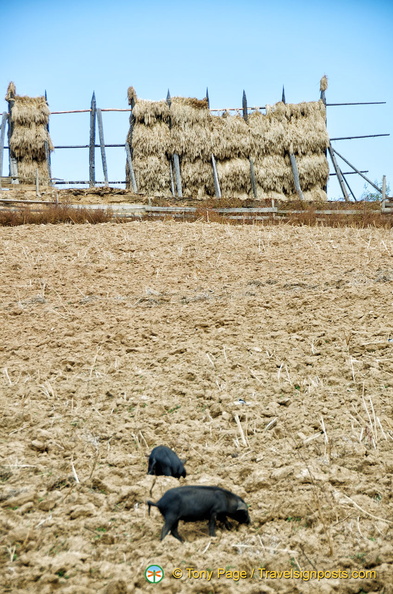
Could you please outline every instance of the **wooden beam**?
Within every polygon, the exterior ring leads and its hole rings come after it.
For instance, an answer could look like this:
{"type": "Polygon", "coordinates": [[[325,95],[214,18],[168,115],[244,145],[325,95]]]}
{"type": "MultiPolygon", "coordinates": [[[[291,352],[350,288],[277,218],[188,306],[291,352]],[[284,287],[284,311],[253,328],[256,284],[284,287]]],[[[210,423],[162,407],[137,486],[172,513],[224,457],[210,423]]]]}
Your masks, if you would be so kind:
{"type": "Polygon", "coordinates": [[[346,159],[334,149],[331,147],[331,152],[338,156],[347,164],[357,173],[363,178],[373,187],[379,192],[381,193],[381,189],[365,176],[346,159]]]}
{"type": "MultiPolygon", "coordinates": [[[[9,154],[9,172],[12,179],[12,184],[19,184],[18,170],[17,161],[15,156],[13,152],[10,147],[9,154]]],[[[12,108],[14,104],[14,100],[11,99],[8,103],[8,146],[11,147],[11,138],[13,130],[12,117],[12,108]]]]}
{"type": "MultiPolygon", "coordinates": [[[[48,173],[49,181],[49,185],[51,185],[52,172],[51,171],[51,153],[49,149],[49,143],[50,131],[49,118],[46,127],[48,135],[48,141],[46,141],[45,146],[45,152],[47,164],[48,173]]],[[[44,93],[46,103],[49,109],[49,105],[47,99],[47,92],[45,89],[45,95],[44,93]]]]}
{"type": "Polygon", "coordinates": [[[176,192],[175,194],[174,178],[173,173],[172,160],[170,159],[169,158],[170,176],[170,181],[172,197],[173,195],[175,198],[176,192]]]}
{"type": "Polygon", "coordinates": [[[89,155],[89,183],[90,187],[95,187],[95,143],[96,121],[96,102],[95,93],[93,92],[91,103],[90,114],[90,132],[89,155]]]}
{"type": "Polygon", "coordinates": [[[127,141],[125,145],[126,150],[127,160],[129,166],[131,183],[132,188],[133,192],[137,193],[137,186],[132,160],[132,150],[129,143],[127,141]]]}
{"type": "Polygon", "coordinates": [[[301,201],[305,199],[303,193],[301,189],[298,170],[295,156],[291,150],[289,154],[290,158],[295,187],[297,193],[301,201]]]}
{"type": "Polygon", "coordinates": [[[107,163],[105,149],[104,133],[103,126],[102,114],[101,109],[97,108],[97,120],[99,133],[99,137],[101,154],[103,173],[106,187],[108,184],[108,176],[107,163]]]}
{"type": "Polygon", "coordinates": [[[256,198],[258,197],[256,180],[255,175],[254,164],[252,158],[249,158],[250,166],[250,176],[252,189],[254,198],[256,198]]]}
{"type": "Polygon", "coordinates": [[[180,162],[179,155],[175,153],[174,155],[173,153],[173,161],[175,173],[175,177],[178,197],[183,197],[182,190],[182,182],[181,177],[180,162]]]}
{"type": "Polygon", "coordinates": [[[334,150],[329,142],[329,146],[328,149],[334,168],[336,172],[338,181],[345,200],[349,202],[349,197],[346,189],[344,179],[340,168],[337,163],[337,161],[335,157],[334,150]]]}
{"type": "Polygon", "coordinates": [[[245,90],[243,90],[242,105],[243,114],[243,118],[247,123],[248,119],[248,112],[247,99],[246,95],[245,90]]]}
{"type": "Polygon", "coordinates": [[[4,148],[5,134],[6,124],[8,116],[7,112],[3,112],[1,121],[0,142],[0,178],[3,174],[3,168],[4,148]]]}
{"type": "Polygon", "coordinates": [[[385,200],[386,196],[386,175],[383,175],[382,186],[382,200],[385,200]]]}
{"type": "Polygon", "coordinates": [[[284,85],[283,84],[282,95],[282,101],[285,105],[286,104],[285,91],[284,85]]]}
{"type": "Polygon", "coordinates": [[[210,100],[209,95],[208,88],[206,88],[206,95],[205,97],[207,101],[208,108],[210,109],[210,100]]]}
{"type": "Polygon", "coordinates": [[[213,153],[211,156],[213,172],[215,195],[218,199],[222,197],[220,186],[217,169],[216,165],[216,161],[213,153]]]}

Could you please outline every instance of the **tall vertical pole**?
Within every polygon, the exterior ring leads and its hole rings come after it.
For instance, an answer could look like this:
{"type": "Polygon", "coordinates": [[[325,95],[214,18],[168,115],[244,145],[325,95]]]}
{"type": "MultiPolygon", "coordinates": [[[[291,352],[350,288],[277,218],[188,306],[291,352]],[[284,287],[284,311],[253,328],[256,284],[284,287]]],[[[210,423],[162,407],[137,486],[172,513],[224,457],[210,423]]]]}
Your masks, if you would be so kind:
{"type": "MultiPolygon", "coordinates": [[[[49,117],[46,127],[48,135],[48,139],[45,143],[45,154],[47,165],[49,181],[49,185],[52,185],[51,161],[51,156],[49,148],[49,138],[50,134],[49,117]]],[[[49,105],[47,99],[47,92],[45,89],[45,100],[48,107],[49,107],[49,105]]]]}
{"type": "Polygon", "coordinates": [[[107,163],[105,149],[104,133],[103,126],[102,113],[100,108],[97,108],[97,119],[99,134],[100,147],[101,153],[102,165],[105,183],[105,186],[108,186],[108,176],[107,163]]]}
{"type": "MultiPolygon", "coordinates": [[[[323,103],[325,107],[325,126],[327,130],[327,114],[326,97],[325,92],[327,88],[327,77],[325,76],[321,78],[320,85],[320,99],[323,103]]],[[[323,189],[326,194],[327,194],[327,184],[326,182],[323,189]]],[[[325,153],[325,157],[327,160],[327,150],[326,148],[324,152],[325,153]]]]}
{"type": "Polygon", "coordinates": [[[246,123],[248,120],[248,112],[247,99],[246,95],[245,90],[243,90],[242,105],[243,114],[243,118],[245,121],[246,123]]]}
{"type": "Polygon", "coordinates": [[[283,84],[282,95],[282,101],[285,105],[286,104],[285,91],[284,85],[283,84]]]}
{"type": "MultiPolygon", "coordinates": [[[[175,179],[177,192],[178,197],[182,197],[182,185],[180,165],[180,160],[178,154],[174,153],[172,157],[173,161],[173,166],[175,175],[175,179]]],[[[170,109],[171,106],[171,97],[169,89],[168,90],[166,100],[167,103],[170,109]]],[[[171,116],[169,119],[169,128],[171,129],[172,125],[171,116]]]]}
{"type": "Polygon", "coordinates": [[[213,154],[211,156],[213,171],[214,186],[215,190],[215,195],[218,199],[222,197],[219,180],[218,175],[215,158],[213,154]]]}
{"type": "Polygon", "coordinates": [[[91,103],[90,114],[90,133],[89,156],[89,186],[94,188],[95,184],[95,148],[96,116],[96,102],[95,93],[93,92],[91,103]]]}
{"type": "Polygon", "coordinates": [[[3,168],[4,150],[5,132],[6,124],[8,116],[7,111],[2,114],[1,126],[0,139],[0,178],[3,174],[3,168]]]}
{"type": "Polygon", "coordinates": [[[210,109],[210,100],[209,95],[208,88],[206,88],[206,96],[205,96],[207,103],[208,109],[210,109]]]}
{"type": "Polygon", "coordinates": [[[12,108],[15,102],[12,95],[8,100],[8,135],[9,157],[9,172],[11,179],[11,184],[19,184],[18,172],[17,161],[15,156],[11,148],[11,139],[13,131],[12,114],[12,108]]]}

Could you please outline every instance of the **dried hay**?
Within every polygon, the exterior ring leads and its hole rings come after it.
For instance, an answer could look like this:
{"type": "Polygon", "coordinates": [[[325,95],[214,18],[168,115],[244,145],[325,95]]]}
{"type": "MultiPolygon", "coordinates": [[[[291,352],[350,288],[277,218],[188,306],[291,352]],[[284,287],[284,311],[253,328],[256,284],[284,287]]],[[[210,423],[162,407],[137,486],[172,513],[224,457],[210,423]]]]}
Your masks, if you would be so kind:
{"type": "Polygon", "coordinates": [[[222,196],[227,197],[232,196],[242,198],[246,198],[251,194],[250,163],[248,159],[235,158],[219,162],[217,162],[217,170],[222,196]]]}
{"type": "Polygon", "coordinates": [[[135,174],[138,191],[139,192],[156,196],[168,196],[170,189],[170,168],[168,160],[165,156],[148,155],[141,158],[137,156],[133,158],[133,166],[135,174]]]}
{"type": "Polygon", "coordinates": [[[212,163],[199,159],[192,162],[188,161],[183,161],[181,164],[181,172],[183,188],[183,193],[184,197],[193,197],[202,198],[206,196],[215,196],[212,163]]]}
{"type": "Polygon", "coordinates": [[[322,92],[327,90],[328,86],[328,77],[325,75],[321,78],[320,83],[320,91],[322,92]]]}
{"type": "Polygon", "coordinates": [[[287,149],[288,143],[287,127],[284,122],[280,117],[276,118],[273,113],[266,115],[259,112],[253,112],[248,118],[250,129],[250,152],[253,159],[267,155],[276,154],[280,155],[287,149]]]}
{"type": "Polygon", "coordinates": [[[38,126],[47,126],[49,121],[50,111],[45,99],[45,97],[36,97],[20,96],[16,95],[13,100],[14,102],[11,113],[11,121],[18,126],[30,126],[34,124],[38,126]]]}
{"type": "MultiPolygon", "coordinates": [[[[132,145],[135,171],[142,191],[170,193],[169,159],[176,153],[180,156],[183,196],[214,196],[214,188],[211,155],[215,155],[222,196],[252,196],[249,158],[253,159],[259,197],[288,197],[296,193],[288,151],[294,152],[298,164],[301,187],[306,192],[322,191],[327,182],[329,172],[325,153],[329,140],[326,129],[326,110],[322,101],[293,104],[278,103],[273,106],[268,106],[266,115],[256,111],[249,115],[247,123],[241,116],[225,113],[221,116],[214,116],[209,112],[207,99],[173,97],[170,106],[164,101],[157,102],[137,100],[133,109],[132,121],[133,125],[132,145]]],[[[133,88],[130,97],[137,97],[133,88]]]]}
{"type": "Polygon", "coordinates": [[[329,144],[329,139],[326,127],[326,109],[322,101],[299,104],[294,109],[290,120],[288,123],[288,138],[293,147],[293,153],[304,154],[324,152],[327,148],[329,144]]]}
{"type": "Polygon", "coordinates": [[[48,183],[49,177],[48,165],[47,165],[46,161],[24,158],[18,162],[18,178],[21,183],[31,184],[36,182],[37,176],[38,172],[38,180],[41,185],[44,185],[48,183]]]}
{"type": "Polygon", "coordinates": [[[135,90],[134,87],[130,86],[127,91],[127,97],[129,105],[133,106],[137,101],[137,95],[135,90]]]}
{"type": "MultiPolygon", "coordinates": [[[[140,158],[152,156],[150,155],[162,156],[171,151],[171,147],[172,145],[170,131],[168,125],[161,121],[157,121],[155,125],[144,126],[140,125],[135,125],[133,128],[132,137],[133,155],[140,158]]],[[[130,139],[128,136],[128,142],[130,139]]]]}
{"type": "Polygon", "coordinates": [[[45,97],[30,97],[17,95],[14,83],[9,83],[6,98],[10,103],[11,111],[11,129],[10,148],[12,156],[16,157],[19,180],[25,183],[34,183],[38,174],[41,183],[46,185],[49,181],[49,174],[47,156],[54,148],[48,132],[48,128],[50,112],[45,97]]]}
{"type": "Polygon", "coordinates": [[[159,121],[169,124],[169,107],[165,100],[160,101],[138,100],[135,105],[132,111],[132,115],[134,116],[135,123],[141,123],[146,126],[153,126],[159,121]]]}
{"type": "Polygon", "coordinates": [[[282,156],[273,154],[274,155],[268,155],[254,162],[254,168],[257,185],[261,188],[262,193],[271,192],[275,192],[279,194],[290,194],[294,189],[294,184],[289,160],[282,156]]]}
{"type": "Polygon", "coordinates": [[[250,143],[249,126],[241,116],[229,116],[225,115],[220,117],[213,115],[212,138],[212,151],[217,160],[221,160],[245,158],[249,158],[251,146],[250,143]]]}
{"type": "Polygon", "coordinates": [[[306,191],[316,186],[323,188],[327,182],[329,174],[329,167],[325,155],[323,154],[310,154],[299,157],[296,160],[299,173],[299,179],[302,190],[306,191]]]}

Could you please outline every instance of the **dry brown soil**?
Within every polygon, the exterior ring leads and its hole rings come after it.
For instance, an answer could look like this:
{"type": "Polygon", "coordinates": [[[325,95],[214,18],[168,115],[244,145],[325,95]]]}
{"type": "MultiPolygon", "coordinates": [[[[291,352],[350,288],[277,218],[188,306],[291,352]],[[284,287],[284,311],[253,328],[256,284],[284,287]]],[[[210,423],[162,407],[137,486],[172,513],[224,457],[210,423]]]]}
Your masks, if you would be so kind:
{"type": "Polygon", "coordinates": [[[124,592],[267,593],[392,592],[393,461],[392,442],[393,333],[392,322],[393,253],[392,231],[381,229],[234,226],[214,224],[161,222],[90,225],[48,225],[1,228],[0,377],[0,591],[13,593],[120,594],[124,592]],[[146,500],[156,501],[167,489],[182,484],[223,486],[243,497],[249,505],[252,526],[217,527],[217,537],[209,537],[206,523],[179,523],[184,545],[169,535],[160,543],[162,517],[156,507],[148,517],[146,500]],[[148,452],[158,444],[167,444],[188,461],[186,479],[146,476],[148,452]],[[148,584],[143,573],[149,564],[162,565],[166,575],[160,584],[148,584]],[[171,576],[176,567],[183,571],[180,580],[171,576]]]}

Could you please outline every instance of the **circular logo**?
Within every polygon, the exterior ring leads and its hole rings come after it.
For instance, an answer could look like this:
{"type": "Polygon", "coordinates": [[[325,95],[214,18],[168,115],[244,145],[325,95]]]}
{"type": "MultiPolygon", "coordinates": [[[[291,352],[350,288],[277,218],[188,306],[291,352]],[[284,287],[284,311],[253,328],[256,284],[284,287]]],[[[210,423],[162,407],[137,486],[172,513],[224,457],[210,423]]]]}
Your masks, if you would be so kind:
{"type": "Polygon", "coordinates": [[[164,577],[164,572],[163,568],[157,565],[151,565],[146,568],[145,573],[145,578],[148,582],[153,583],[157,583],[161,582],[164,577]]]}

